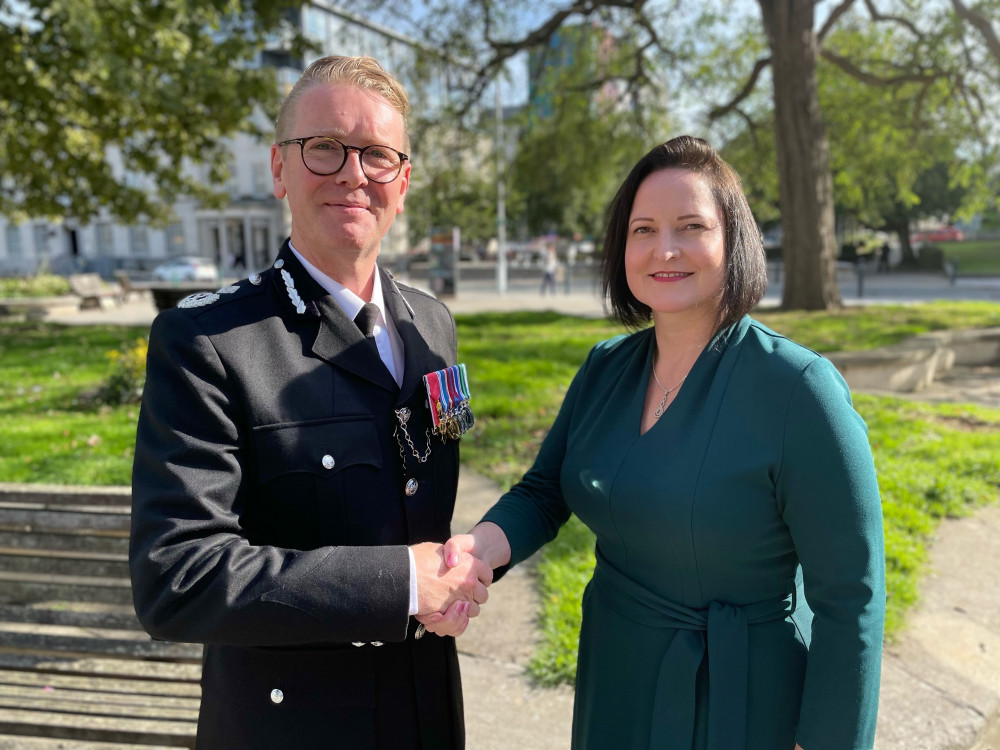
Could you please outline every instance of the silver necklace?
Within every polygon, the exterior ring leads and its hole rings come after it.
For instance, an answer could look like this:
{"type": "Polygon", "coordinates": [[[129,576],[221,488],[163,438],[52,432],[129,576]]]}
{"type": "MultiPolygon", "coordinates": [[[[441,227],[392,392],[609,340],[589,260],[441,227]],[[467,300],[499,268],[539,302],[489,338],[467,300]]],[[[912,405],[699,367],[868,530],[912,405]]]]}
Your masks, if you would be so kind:
{"type": "Polygon", "coordinates": [[[654,412],[654,417],[657,421],[664,412],[665,406],[669,395],[680,387],[686,379],[686,375],[674,386],[668,389],[663,386],[658,379],[655,370],[655,363],[651,368],[652,374],[657,385],[663,392],[663,395],[656,410],[654,412]]]}

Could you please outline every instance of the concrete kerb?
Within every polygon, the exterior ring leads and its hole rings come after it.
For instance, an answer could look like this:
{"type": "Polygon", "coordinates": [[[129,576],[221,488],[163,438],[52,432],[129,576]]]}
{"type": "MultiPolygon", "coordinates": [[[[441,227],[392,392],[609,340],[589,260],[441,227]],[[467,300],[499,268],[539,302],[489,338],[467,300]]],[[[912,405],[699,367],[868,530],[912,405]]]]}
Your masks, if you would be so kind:
{"type": "Polygon", "coordinates": [[[884,390],[911,393],[925,389],[956,366],[967,367],[991,366],[1000,364],[1000,327],[987,329],[933,332],[916,336],[900,344],[867,351],[845,352],[833,352],[826,355],[835,365],[853,390],[884,390]]]}

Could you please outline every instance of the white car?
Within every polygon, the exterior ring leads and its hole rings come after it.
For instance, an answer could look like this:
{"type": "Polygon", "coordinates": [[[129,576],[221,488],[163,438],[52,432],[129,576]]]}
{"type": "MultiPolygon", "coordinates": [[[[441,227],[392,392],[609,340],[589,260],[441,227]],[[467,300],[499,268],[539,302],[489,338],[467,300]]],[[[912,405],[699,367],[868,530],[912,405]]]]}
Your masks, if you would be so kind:
{"type": "Polygon", "coordinates": [[[153,270],[151,275],[154,280],[175,282],[184,281],[196,281],[217,282],[219,278],[219,270],[215,262],[205,258],[186,256],[180,256],[169,260],[159,265],[153,270]]]}

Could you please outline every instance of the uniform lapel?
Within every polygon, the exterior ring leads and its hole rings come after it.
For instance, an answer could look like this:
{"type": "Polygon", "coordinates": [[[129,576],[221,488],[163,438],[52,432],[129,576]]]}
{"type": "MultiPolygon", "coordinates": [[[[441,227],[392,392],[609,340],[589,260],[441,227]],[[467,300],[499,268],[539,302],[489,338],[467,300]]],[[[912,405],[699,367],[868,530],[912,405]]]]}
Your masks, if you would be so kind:
{"type": "Polygon", "coordinates": [[[399,402],[406,401],[421,384],[423,375],[445,367],[448,363],[431,351],[428,341],[433,339],[432,331],[426,329],[428,321],[417,318],[388,273],[379,268],[382,275],[383,297],[389,314],[393,317],[393,321],[403,343],[404,353],[403,381],[400,388],[399,402]]]}
{"type": "Polygon", "coordinates": [[[335,366],[353,373],[391,392],[395,392],[398,387],[392,376],[380,358],[373,342],[365,338],[357,326],[329,295],[317,300],[320,317],[320,325],[312,350],[317,356],[335,366]]]}
{"type": "Polygon", "coordinates": [[[352,373],[390,392],[397,392],[398,386],[380,358],[373,342],[365,338],[354,322],[333,299],[305,270],[291,251],[287,240],[279,254],[280,266],[276,269],[273,277],[274,289],[280,300],[279,306],[286,321],[292,325],[319,318],[318,330],[312,345],[312,352],[321,359],[336,367],[352,373]],[[305,306],[304,312],[299,314],[290,299],[290,294],[282,273],[282,269],[290,275],[295,291],[305,306]]]}

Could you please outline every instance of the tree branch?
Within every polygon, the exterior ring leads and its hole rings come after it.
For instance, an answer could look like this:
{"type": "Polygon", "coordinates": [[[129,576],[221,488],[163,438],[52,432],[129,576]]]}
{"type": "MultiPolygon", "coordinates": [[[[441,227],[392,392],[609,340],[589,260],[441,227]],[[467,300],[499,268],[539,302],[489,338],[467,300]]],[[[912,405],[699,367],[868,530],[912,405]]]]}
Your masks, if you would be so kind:
{"type": "Polygon", "coordinates": [[[728,103],[719,107],[714,108],[709,114],[709,120],[714,121],[726,115],[735,109],[745,98],[751,94],[761,73],[771,62],[771,57],[760,58],[756,63],[753,70],[748,80],[741,91],[728,103]]]}
{"type": "Polygon", "coordinates": [[[905,83],[927,83],[947,76],[946,72],[935,72],[925,71],[908,73],[887,77],[878,76],[863,70],[847,59],[823,48],[820,52],[822,58],[835,65],[843,71],[857,80],[870,85],[881,86],[893,86],[905,83]]]}
{"type": "Polygon", "coordinates": [[[917,38],[923,38],[923,35],[910,20],[899,16],[885,15],[880,12],[875,6],[873,0],[863,0],[871,16],[874,21],[888,21],[896,23],[905,27],[917,38]]]}
{"type": "Polygon", "coordinates": [[[553,36],[559,31],[570,16],[577,15],[589,17],[608,7],[631,11],[637,18],[643,18],[643,10],[648,0],[576,0],[570,6],[553,12],[549,18],[519,39],[505,41],[494,39],[491,34],[492,20],[489,13],[489,3],[485,7],[485,40],[492,52],[488,59],[473,71],[474,79],[468,89],[469,95],[457,114],[463,117],[474,104],[510,58],[523,50],[535,48],[545,48],[553,36]]]}
{"type": "Polygon", "coordinates": [[[817,43],[820,47],[824,39],[831,30],[839,18],[854,4],[855,0],[844,0],[830,14],[817,36],[817,43]]]}
{"type": "Polygon", "coordinates": [[[984,39],[991,54],[1000,62],[1000,39],[989,20],[979,12],[967,6],[960,0],[951,0],[953,8],[958,16],[978,30],[984,39]]]}

